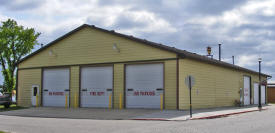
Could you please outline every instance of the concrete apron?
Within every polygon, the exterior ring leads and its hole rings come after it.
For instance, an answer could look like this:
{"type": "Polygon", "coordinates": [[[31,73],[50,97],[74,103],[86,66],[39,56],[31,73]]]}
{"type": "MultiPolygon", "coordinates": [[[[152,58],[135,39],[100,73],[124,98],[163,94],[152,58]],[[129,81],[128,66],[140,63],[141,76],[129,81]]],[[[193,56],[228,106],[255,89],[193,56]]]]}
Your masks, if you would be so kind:
{"type": "MultiPolygon", "coordinates": [[[[210,119],[232,115],[237,114],[258,111],[258,108],[254,106],[249,106],[245,107],[227,107],[207,109],[198,109],[193,111],[193,117],[190,119],[189,110],[166,110],[160,111],[162,110],[142,109],[124,109],[120,110],[114,109],[106,109],[84,108],[65,108],[43,107],[34,107],[26,109],[16,110],[10,111],[0,112],[0,115],[18,116],[27,117],[33,117],[56,118],[80,119],[112,120],[151,120],[174,121],[183,121],[191,119],[194,120],[199,119],[210,119]]],[[[266,110],[269,107],[265,106],[262,110],[266,110]]]]}
{"type": "MultiPolygon", "coordinates": [[[[132,119],[135,120],[153,120],[172,121],[182,121],[189,120],[208,119],[212,119],[216,118],[225,117],[232,115],[234,115],[251,112],[258,111],[259,111],[258,107],[251,105],[252,106],[238,107],[223,107],[217,108],[203,109],[199,109],[193,110],[192,118],[190,118],[190,115],[189,110],[175,112],[171,111],[164,111],[156,113],[154,113],[142,116],[137,116],[139,117],[132,119]]],[[[266,106],[262,108],[261,111],[267,110],[269,108],[266,106]]]]}

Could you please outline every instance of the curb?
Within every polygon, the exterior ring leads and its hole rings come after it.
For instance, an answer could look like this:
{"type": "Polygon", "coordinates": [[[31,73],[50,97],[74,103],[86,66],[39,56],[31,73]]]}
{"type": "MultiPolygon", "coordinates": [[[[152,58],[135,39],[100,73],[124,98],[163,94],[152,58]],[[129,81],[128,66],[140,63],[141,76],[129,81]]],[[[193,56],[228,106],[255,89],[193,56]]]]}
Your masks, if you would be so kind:
{"type": "MultiPolygon", "coordinates": [[[[259,111],[259,109],[256,109],[252,110],[244,111],[231,113],[216,115],[209,116],[194,118],[190,118],[182,120],[174,120],[162,118],[142,118],[128,119],[131,120],[140,120],[147,121],[145,120],[150,121],[180,121],[193,120],[197,120],[208,119],[212,119],[224,117],[228,117],[228,116],[240,114],[252,112],[259,111]]],[[[264,109],[260,109],[262,110],[260,111],[267,110],[267,108],[262,108],[264,109]]]]}
{"type": "Polygon", "coordinates": [[[160,118],[137,118],[133,119],[129,119],[132,120],[142,120],[155,121],[170,121],[168,119],[160,118]]]}
{"type": "MultiPolygon", "coordinates": [[[[225,117],[233,115],[245,113],[259,111],[259,109],[254,109],[256,110],[251,110],[238,112],[223,114],[210,116],[202,117],[195,118],[191,118],[190,120],[194,120],[207,119],[212,119],[216,118],[225,117]]],[[[263,109],[260,110],[264,111],[262,110],[267,110],[267,108],[263,109]]]]}

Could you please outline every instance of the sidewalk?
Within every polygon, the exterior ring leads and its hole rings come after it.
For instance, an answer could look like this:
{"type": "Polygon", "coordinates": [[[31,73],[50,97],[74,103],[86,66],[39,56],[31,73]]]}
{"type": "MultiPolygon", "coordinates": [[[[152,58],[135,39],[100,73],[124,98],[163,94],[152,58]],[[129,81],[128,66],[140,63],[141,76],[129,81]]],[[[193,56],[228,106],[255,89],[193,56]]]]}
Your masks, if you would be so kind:
{"type": "MultiPolygon", "coordinates": [[[[257,106],[248,106],[246,107],[223,107],[219,108],[203,109],[199,109],[193,110],[193,114],[191,119],[190,117],[189,110],[177,111],[169,110],[165,110],[160,112],[156,112],[154,113],[136,117],[131,120],[153,120],[172,121],[180,121],[191,120],[206,119],[210,119],[222,117],[239,114],[246,113],[250,112],[259,111],[257,106]]],[[[262,112],[263,111],[269,108],[269,106],[265,106],[262,108],[262,112]]]]}
{"type": "MultiPolygon", "coordinates": [[[[202,119],[210,119],[222,117],[226,117],[227,116],[239,114],[252,112],[259,111],[258,107],[249,107],[249,108],[233,109],[224,110],[220,111],[208,112],[196,113],[191,119],[191,120],[202,119]]],[[[269,109],[266,107],[264,107],[260,110],[263,111],[269,109]]]]}
{"type": "MultiPolygon", "coordinates": [[[[43,107],[36,107],[38,108],[32,107],[34,108],[29,108],[25,109],[9,111],[0,112],[0,115],[16,116],[29,117],[54,118],[82,119],[110,120],[151,120],[174,121],[184,121],[190,119],[189,114],[189,110],[163,110],[163,111],[155,109],[124,109],[120,110],[116,109],[105,109],[83,108],[65,108],[43,107]]],[[[206,109],[197,109],[193,110],[193,116],[190,120],[203,119],[207,119],[220,117],[224,117],[230,115],[250,112],[254,111],[258,111],[257,106],[249,106],[245,107],[226,107],[206,109]]],[[[264,111],[268,108],[275,108],[275,105],[269,104],[271,105],[264,106],[263,109],[264,111]]]]}

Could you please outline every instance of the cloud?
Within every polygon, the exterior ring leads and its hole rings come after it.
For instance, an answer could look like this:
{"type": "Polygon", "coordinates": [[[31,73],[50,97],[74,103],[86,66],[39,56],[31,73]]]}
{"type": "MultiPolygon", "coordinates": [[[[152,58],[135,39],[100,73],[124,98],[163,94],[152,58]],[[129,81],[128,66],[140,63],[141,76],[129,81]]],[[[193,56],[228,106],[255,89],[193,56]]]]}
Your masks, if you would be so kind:
{"type": "Polygon", "coordinates": [[[9,10],[17,11],[28,10],[36,8],[38,8],[43,4],[44,0],[0,0],[0,8],[1,6],[8,9],[9,10]]]}
{"type": "Polygon", "coordinates": [[[263,42],[258,45],[254,47],[257,51],[268,52],[272,52],[273,53],[274,52],[275,44],[275,40],[263,40],[263,42]]]}
{"type": "Polygon", "coordinates": [[[8,18],[12,18],[18,21],[18,23],[28,27],[33,27],[42,34],[39,39],[40,42],[45,44],[68,32],[84,23],[92,24],[97,26],[142,38],[205,55],[207,46],[212,46],[214,57],[218,59],[218,43],[222,43],[222,59],[227,62],[232,63],[232,55],[234,55],[236,64],[252,69],[257,71],[257,61],[258,57],[263,57],[263,71],[270,73],[275,77],[275,57],[274,59],[275,43],[275,1],[271,0],[183,0],[175,0],[171,1],[163,0],[134,0],[130,1],[122,0],[110,0],[106,1],[98,0],[81,0],[83,1],[73,0],[66,2],[59,0],[51,1],[47,0],[37,1],[29,1],[17,0],[13,2],[0,0],[0,19],[4,20],[8,18]]]}
{"type": "Polygon", "coordinates": [[[140,33],[151,33],[155,32],[162,33],[169,33],[176,32],[177,29],[170,24],[169,22],[162,18],[157,16],[155,13],[149,12],[145,10],[138,10],[140,11],[131,10],[131,6],[126,6],[122,7],[113,5],[115,6],[110,7],[108,6],[103,7],[99,10],[94,10],[95,14],[90,15],[87,19],[86,22],[90,24],[94,24],[109,29],[114,29],[120,32],[122,32],[128,34],[133,34],[137,35],[140,33]],[[104,10],[104,14],[98,15],[96,14],[100,14],[101,10],[104,10]],[[110,8],[113,10],[108,10],[110,8]],[[100,13],[95,13],[98,12],[100,13]]]}
{"type": "Polygon", "coordinates": [[[263,63],[267,66],[274,66],[275,64],[275,60],[267,62],[263,63]]]}
{"type": "Polygon", "coordinates": [[[237,65],[245,67],[243,66],[250,66],[257,65],[258,64],[258,60],[259,56],[257,55],[240,55],[237,62],[237,65]]]}
{"type": "Polygon", "coordinates": [[[185,9],[186,9],[190,12],[198,14],[203,14],[216,15],[221,14],[225,11],[231,10],[245,3],[247,1],[241,0],[206,0],[188,0],[184,3],[183,4],[185,5],[185,9]]]}

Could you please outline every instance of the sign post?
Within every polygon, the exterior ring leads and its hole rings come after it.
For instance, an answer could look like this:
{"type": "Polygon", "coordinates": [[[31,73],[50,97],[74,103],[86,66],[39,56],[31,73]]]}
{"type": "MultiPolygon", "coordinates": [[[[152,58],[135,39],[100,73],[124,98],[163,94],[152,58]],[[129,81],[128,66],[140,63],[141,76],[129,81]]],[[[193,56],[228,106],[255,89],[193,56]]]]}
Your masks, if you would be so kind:
{"type": "Polygon", "coordinates": [[[192,118],[192,87],[195,83],[195,78],[190,75],[188,75],[185,79],[185,84],[187,85],[189,89],[190,103],[190,109],[189,107],[190,111],[190,118],[192,118]]]}

